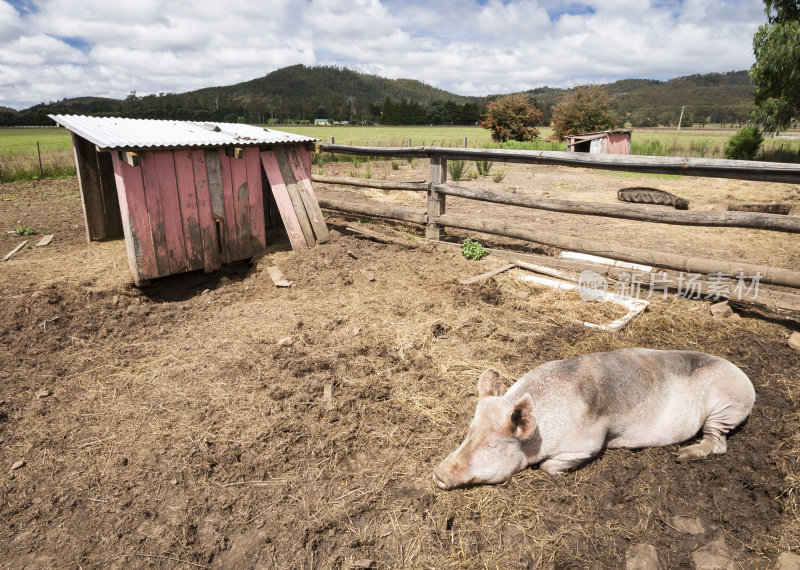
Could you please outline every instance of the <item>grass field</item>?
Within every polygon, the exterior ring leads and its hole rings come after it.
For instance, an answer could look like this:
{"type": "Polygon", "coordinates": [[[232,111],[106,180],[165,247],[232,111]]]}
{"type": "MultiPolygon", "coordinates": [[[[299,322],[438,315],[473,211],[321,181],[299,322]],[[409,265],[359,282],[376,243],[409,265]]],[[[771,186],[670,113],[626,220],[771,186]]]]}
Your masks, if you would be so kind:
{"type": "MultiPolygon", "coordinates": [[[[319,138],[322,142],[362,146],[407,146],[410,140],[411,146],[465,146],[474,148],[499,147],[536,150],[566,150],[564,143],[551,143],[544,140],[552,134],[552,128],[540,128],[541,140],[530,143],[511,142],[501,145],[492,142],[489,131],[475,126],[280,126],[276,129],[319,138]]],[[[0,182],[39,178],[40,174],[37,141],[42,160],[42,170],[45,177],[75,176],[70,135],[64,128],[0,128],[0,182]]],[[[679,156],[721,158],[728,140],[737,130],[710,126],[706,128],[685,128],[680,131],[673,128],[632,129],[632,154],[660,156],[679,156]]],[[[785,133],[793,138],[767,138],[762,148],[764,160],[783,162],[800,162],[800,133],[785,133]]]]}

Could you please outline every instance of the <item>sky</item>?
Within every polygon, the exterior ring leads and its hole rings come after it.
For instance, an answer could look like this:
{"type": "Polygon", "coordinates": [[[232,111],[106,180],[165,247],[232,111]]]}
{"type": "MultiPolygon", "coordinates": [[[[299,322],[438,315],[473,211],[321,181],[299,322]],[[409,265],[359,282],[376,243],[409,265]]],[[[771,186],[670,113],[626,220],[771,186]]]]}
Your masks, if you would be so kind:
{"type": "Polygon", "coordinates": [[[129,94],[174,93],[250,80],[289,65],[330,65],[391,78],[411,78],[462,95],[483,95],[514,92],[545,86],[566,87],[588,83],[606,83],[625,78],[667,79],[685,75],[748,69],[753,64],[752,35],[766,19],[762,0],[594,0],[583,2],[561,2],[553,0],[297,0],[240,1],[202,0],[140,0],[129,4],[103,0],[0,0],[0,106],[22,109],[38,103],[82,96],[124,97],[129,94]]]}

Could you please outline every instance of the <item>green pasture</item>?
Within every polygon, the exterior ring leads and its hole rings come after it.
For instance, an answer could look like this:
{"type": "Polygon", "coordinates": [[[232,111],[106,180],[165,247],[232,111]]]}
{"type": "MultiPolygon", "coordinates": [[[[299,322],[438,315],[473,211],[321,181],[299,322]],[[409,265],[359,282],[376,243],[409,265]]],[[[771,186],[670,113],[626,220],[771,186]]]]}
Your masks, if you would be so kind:
{"type": "MultiPolygon", "coordinates": [[[[276,129],[317,138],[323,142],[359,146],[408,146],[437,146],[463,147],[465,139],[469,148],[506,148],[536,150],[566,150],[565,143],[546,141],[553,131],[549,128],[539,128],[541,139],[528,143],[509,142],[501,145],[492,141],[488,131],[477,126],[373,126],[338,125],[334,126],[278,126],[276,129]]],[[[69,131],[61,128],[0,128],[0,182],[36,178],[40,177],[38,143],[45,177],[70,176],[75,174],[69,131]]],[[[632,154],[656,156],[675,156],[721,158],[729,138],[736,132],[735,128],[712,128],[653,128],[632,130],[632,154]]],[[[799,138],[767,138],[762,148],[762,159],[781,162],[800,162],[800,133],[788,133],[799,138]]]]}

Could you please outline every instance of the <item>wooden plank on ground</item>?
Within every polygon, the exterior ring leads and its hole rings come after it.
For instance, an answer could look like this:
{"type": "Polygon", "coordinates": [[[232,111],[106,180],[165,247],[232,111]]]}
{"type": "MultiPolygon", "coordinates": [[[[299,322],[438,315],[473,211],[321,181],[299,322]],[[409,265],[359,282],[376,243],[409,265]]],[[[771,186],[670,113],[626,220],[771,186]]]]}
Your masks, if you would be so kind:
{"type": "Polygon", "coordinates": [[[204,267],[204,261],[203,242],[200,225],[191,150],[180,149],[173,151],[178,198],[180,207],[186,257],[187,270],[196,270],[204,267]]]}
{"type": "Polygon", "coordinates": [[[36,247],[43,247],[49,245],[54,237],[54,234],[48,234],[44,236],[36,243],[36,247]]]}
{"type": "Polygon", "coordinates": [[[513,264],[523,269],[546,275],[560,279],[573,282],[578,282],[580,277],[576,274],[569,273],[545,266],[526,262],[519,260],[513,260],[513,264]]]}
{"type": "Polygon", "coordinates": [[[280,287],[291,287],[293,283],[285,279],[280,269],[276,266],[268,266],[267,269],[269,275],[275,286],[280,287]]]}
{"type": "Polygon", "coordinates": [[[298,221],[309,248],[314,247],[316,242],[312,226],[302,198],[292,169],[289,163],[286,149],[279,145],[273,151],[276,157],[277,163],[279,168],[293,207],[297,215],[298,221]]]}
{"type": "Polygon", "coordinates": [[[9,259],[15,254],[21,250],[28,242],[28,240],[25,240],[14,248],[14,249],[4,256],[3,261],[7,261],[9,259]]]}
{"type": "Polygon", "coordinates": [[[146,204],[146,213],[149,218],[148,229],[151,234],[154,247],[157,276],[163,276],[171,274],[166,238],[164,228],[165,224],[162,212],[161,198],[156,175],[154,151],[145,151],[140,153],[140,166],[144,188],[144,193],[146,204]]]}
{"type": "Polygon", "coordinates": [[[112,161],[114,169],[117,190],[129,263],[134,280],[137,285],[158,275],[147,207],[142,177],[141,168],[132,166],[121,160],[117,152],[112,152],[112,161]]]}
{"type": "Polygon", "coordinates": [[[162,218],[164,222],[164,232],[170,270],[171,275],[189,270],[185,246],[185,240],[183,230],[183,224],[173,154],[171,150],[153,151],[154,162],[156,169],[156,177],[162,211],[162,218]]]}
{"type": "Polygon", "coordinates": [[[245,156],[243,152],[239,157],[228,157],[231,170],[232,192],[236,216],[238,259],[243,259],[251,257],[253,253],[253,242],[250,218],[250,208],[249,197],[250,191],[248,182],[245,156]]]}
{"type": "Polygon", "coordinates": [[[264,201],[265,188],[262,182],[262,168],[260,160],[260,153],[258,147],[248,147],[244,150],[247,175],[247,182],[249,189],[249,199],[250,227],[252,235],[252,254],[258,253],[266,248],[266,231],[264,201]]]}
{"type": "Polygon", "coordinates": [[[295,211],[275,156],[274,151],[262,151],[260,155],[262,164],[266,173],[271,189],[274,198],[293,249],[297,251],[306,251],[308,247],[297,215],[295,211]]]}
{"type": "Polygon", "coordinates": [[[317,243],[323,243],[329,241],[330,235],[312,186],[312,183],[307,173],[303,163],[302,153],[307,152],[304,148],[295,146],[288,146],[286,150],[287,157],[297,183],[297,187],[309,218],[316,238],[317,243]]]}
{"type": "Polygon", "coordinates": [[[481,274],[461,281],[460,282],[461,285],[469,285],[481,281],[509,270],[517,266],[512,263],[481,274]]]}

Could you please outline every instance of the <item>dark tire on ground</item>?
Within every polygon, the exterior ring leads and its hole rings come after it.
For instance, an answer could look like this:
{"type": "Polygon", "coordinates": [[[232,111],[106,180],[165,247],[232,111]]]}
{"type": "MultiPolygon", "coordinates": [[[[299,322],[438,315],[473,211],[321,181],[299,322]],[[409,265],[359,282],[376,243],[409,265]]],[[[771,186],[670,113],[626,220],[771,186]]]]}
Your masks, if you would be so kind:
{"type": "Polygon", "coordinates": [[[652,204],[672,206],[680,210],[687,210],[690,203],[686,200],[668,192],[648,187],[630,187],[618,190],[618,199],[625,202],[652,204]]]}

